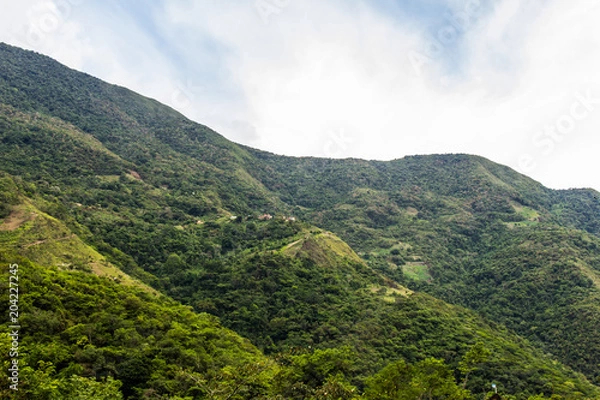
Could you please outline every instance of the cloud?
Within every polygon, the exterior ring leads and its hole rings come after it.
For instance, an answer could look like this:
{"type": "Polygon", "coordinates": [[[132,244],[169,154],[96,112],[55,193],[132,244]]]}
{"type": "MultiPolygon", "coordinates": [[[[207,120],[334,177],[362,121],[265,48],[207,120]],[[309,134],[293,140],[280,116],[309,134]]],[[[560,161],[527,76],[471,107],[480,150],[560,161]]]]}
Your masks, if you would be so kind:
{"type": "MultiPolygon", "coordinates": [[[[571,113],[570,108],[579,96],[590,93],[593,98],[600,99],[600,78],[595,72],[600,66],[599,32],[594,22],[600,15],[600,9],[593,1],[559,2],[534,2],[526,3],[507,0],[500,3],[489,21],[484,21],[469,41],[470,75],[478,74],[483,77],[490,102],[487,108],[496,110],[496,117],[489,121],[487,135],[498,138],[497,142],[512,142],[513,150],[505,145],[504,154],[496,159],[523,171],[549,185],[555,187],[590,186],[600,189],[600,179],[593,173],[594,159],[580,156],[590,148],[598,148],[599,138],[594,134],[600,123],[600,105],[594,105],[592,110],[559,140],[553,138],[554,144],[552,151],[545,152],[538,139],[547,126],[554,126],[571,113]],[[534,163],[532,168],[520,168],[519,159],[522,155],[530,156],[534,163]],[[507,62],[498,64],[496,55],[507,62]]],[[[494,158],[492,149],[482,149],[479,153],[494,158]]]]}
{"type": "Polygon", "coordinates": [[[435,27],[415,29],[415,23],[394,19],[361,3],[356,7],[349,7],[339,2],[292,2],[269,15],[268,25],[249,14],[248,7],[221,5],[218,12],[201,15],[201,5],[195,10],[171,2],[169,15],[176,16],[177,23],[192,27],[200,22],[205,33],[230,50],[230,56],[223,59],[223,66],[237,86],[245,115],[256,128],[260,140],[254,143],[260,148],[291,155],[349,156],[380,159],[398,158],[407,154],[461,152],[481,154],[525,172],[553,187],[581,185],[600,187],[600,181],[591,175],[590,160],[582,161],[573,149],[583,142],[589,147],[598,144],[591,133],[597,124],[594,113],[576,126],[569,138],[557,144],[551,154],[543,154],[534,139],[545,124],[554,124],[567,109],[577,94],[597,86],[596,69],[600,53],[592,44],[597,35],[593,22],[598,13],[590,2],[554,2],[503,0],[491,6],[475,1],[449,3],[451,12],[440,10],[440,20],[435,27]],[[342,132],[349,140],[331,152],[332,132],[342,132]],[[418,72],[408,56],[416,53],[426,58],[426,64],[418,72]],[[470,18],[462,27],[455,21],[467,11],[470,18]],[[527,155],[534,160],[524,169],[519,160],[527,155]],[[437,51],[432,51],[432,39],[436,40],[437,51]]]}
{"type": "MultiPolygon", "coordinates": [[[[118,2],[94,3],[77,0],[54,0],[79,2],[57,31],[33,47],[70,65],[156,98],[235,141],[281,154],[390,159],[410,154],[461,152],[479,154],[523,171],[551,187],[592,186],[600,190],[600,180],[593,167],[599,141],[600,103],[557,140],[544,134],[546,126],[561,123],[578,97],[590,92],[593,99],[600,98],[600,54],[598,20],[600,9],[594,0],[559,1],[475,0],[433,0],[411,10],[390,2],[263,0],[219,2],[213,0],[160,2],[139,12],[121,7],[118,2]]],[[[32,20],[26,9],[36,2],[11,6],[1,21],[14,25],[32,20]]],[[[0,33],[7,38],[5,24],[0,33]]]]}

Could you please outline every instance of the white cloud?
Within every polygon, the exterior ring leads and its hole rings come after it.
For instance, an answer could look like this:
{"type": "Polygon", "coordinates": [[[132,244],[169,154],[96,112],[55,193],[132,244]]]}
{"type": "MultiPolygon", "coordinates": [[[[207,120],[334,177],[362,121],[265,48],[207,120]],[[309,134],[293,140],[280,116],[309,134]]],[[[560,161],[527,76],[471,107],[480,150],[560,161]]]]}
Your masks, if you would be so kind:
{"type": "MultiPolygon", "coordinates": [[[[272,15],[268,26],[256,22],[244,8],[223,6],[219,12],[206,15],[202,22],[207,32],[234,51],[226,66],[243,93],[248,117],[260,136],[258,147],[280,153],[296,155],[330,155],[331,133],[343,130],[352,140],[332,153],[342,156],[383,159],[397,158],[407,154],[441,152],[466,152],[480,154],[522,170],[518,160],[528,154],[536,164],[524,171],[554,188],[581,185],[600,187],[591,164],[593,158],[581,161],[578,145],[595,148],[598,144],[592,132],[597,125],[599,110],[577,125],[568,138],[556,145],[550,154],[542,154],[532,138],[547,124],[554,124],[568,108],[577,93],[597,87],[597,65],[600,55],[594,22],[598,15],[591,2],[553,2],[505,0],[498,3],[460,38],[442,47],[442,57],[427,64],[424,76],[419,79],[407,58],[412,50],[428,56],[429,38],[417,36],[411,24],[402,24],[364,7],[359,11],[333,3],[304,2],[302,6],[292,2],[277,15],[272,15]],[[464,58],[461,62],[462,72],[446,76],[444,60],[455,48],[464,58]]],[[[193,24],[199,14],[174,4],[170,12],[183,16],[178,22],[193,24]]],[[[455,12],[465,11],[460,4],[454,4],[455,12]]]]}
{"type": "Polygon", "coordinates": [[[512,144],[513,148],[504,145],[504,153],[494,157],[494,149],[479,149],[479,153],[518,168],[518,159],[523,155],[530,155],[536,166],[525,171],[530,175],[553,187],[592,186],[600,189],[600,180],[595,172],[594,157],[581,159],[582,149],[599,147],[600,139],[594,134],[600,125],[600,104],[573,128],[560,142],[556,140],[553,150],[545,154],[536,137],[548,125],[556,125],[561,117],[570,113],[570,108],[578,95],[591,91],[592,97],[600,99],[600,78],[596,72],[600,66],[600,48],[598,44],[598,32],[594,22],[600,15],[600,8],[594,5],[593,1],[559,2],[543,3],[524,3],[507,0],[501,4],[488,22],[483,22],[479,30],[470,38],[471,72],[483,75],[489,94],[497,93],[497,99],[491,98],[491,107],[497,108],[496,117],[490,120],[488,134],[512,144]],[[502,57],[508,60],[508,65],[493,66],[494,54],[499,48],[505,53],[502,57]],[[498,24],[497,20],[516,21],[517,25],[507,23],[498,24]],[[499,91],[495,83],[505,85],[506,89],[499,91]]]}
{"type": "MultiPolygon", "coordinates": [[[[114,3],[105,6],[79,1],[68,20],[36,49],[95,75],[159,99],[234,140],[274,152],[293,155],[348,156],[376,159],[398,158],[408,154],[463,152],[479,154],[519,169],[519,159],[526,155],[535,166],[526,172],[550,187],[592,186],[600,190],[593,149],[599,148],[600,104],[549,150],[540,145],[541,131],[568,113],[578,94],[591,89],[594,97],[600,98],[600,32],[596,25],[600,12],[595,0],[576,0],[571,2],[499,0],[492,7],[476,0],[447,0],[455,15],[469,9],[481,15],[470,20],[465,33],[453,36],[453,24],[430,27],[393,17],[373,8],[368,2],[268,0],[227,2],[205,1],[165,1],[154,10],[154,33],[142,28],[134,16],[115,11],[114,3]],[[437,47],[439,57],[427,60],[419,77],[409,59],[410,53],[431,56],[431,35],[447,40],[437,47]],[[265,15],[255,5],[269,3],[278,5],[265,15]],[[158,35],[165,43],[155,42],[158,35]]],[[[28,20],[25,3],[18,3],[0,18],[0,33],[5,37],[8,25],[28,20]]]]}

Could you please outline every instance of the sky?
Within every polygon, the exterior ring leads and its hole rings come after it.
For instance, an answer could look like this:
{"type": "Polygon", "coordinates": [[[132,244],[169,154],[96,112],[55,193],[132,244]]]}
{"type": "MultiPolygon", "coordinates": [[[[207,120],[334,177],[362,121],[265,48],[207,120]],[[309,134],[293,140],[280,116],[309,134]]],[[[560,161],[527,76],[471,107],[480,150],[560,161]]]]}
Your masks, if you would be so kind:
{"type": "Polygon", "coordinates": [[[0,41],[46,54],[71,67],[159,100],[235,142],[284,155],[387,160],[418,154],[461,153],[476,154],[509,166],[553,188],[591,187],[600,190],[599,158],[600,140],[600,6],[599,0],[156,0],[152,1],[114,0],[1,0],[0,41]]]}

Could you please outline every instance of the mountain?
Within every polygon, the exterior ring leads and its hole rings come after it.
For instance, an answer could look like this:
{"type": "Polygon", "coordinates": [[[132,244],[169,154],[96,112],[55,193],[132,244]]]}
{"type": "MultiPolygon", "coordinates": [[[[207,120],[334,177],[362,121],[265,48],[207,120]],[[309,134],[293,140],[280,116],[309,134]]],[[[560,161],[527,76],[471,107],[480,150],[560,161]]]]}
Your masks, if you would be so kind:
{"type": "Polygon", "coordinates": [[[598,295],[600,272],[599,245],[597,225],[600,214],[599,193],[592,190],[553,191],[514,171],[479,157],[461,155],[412,156],[391,162],[367,162],[356,160],[286,159],[282,163],[272,156],[263,157],[274,170],[269,176],[281,175],[278,181],[299,183],[279,190],[296,201],[296,214],[336,233],[383,274],[413,289],[427,292],[441,299],[479,311],[531,340],[596,381],[600,376],[600,342],[595,332],[600,323],[598,295]],[[320,196],[303,195],[318,192],[320,196]]]}
{"type": "Polygon", "coordinates": [[[465,155],[414,156],[388,162],[284,157],[238,145],[153,100],[67,68],[46,57],[0,43],[0,248],[4,264],[18,262],[28,287],[23,299],[24,349],[24,390],[43,388],[36,396],[59,397],[88,387],[92,397],[117,391],[128,398],[356,398],[361,391],[366,398],[391,397],[390,380],[406,381],[406,393],[428,385],[438,385],[441,397],[464,398],[487,391],[493,380],[503,393],[522,398],[539,394],[578,398],[599,397],[600,355],[598,284],[600,280],[600,203],[594,190],[553,191],[514,171],[480,157],[465,155]],[[419,381],[424,376],[438,376],[437,381],[419,381]],[[93,312],[92,305],[103,304],[104,311],[93,312]],[[49,292],[56,301],[43,302],[49,292]]]}

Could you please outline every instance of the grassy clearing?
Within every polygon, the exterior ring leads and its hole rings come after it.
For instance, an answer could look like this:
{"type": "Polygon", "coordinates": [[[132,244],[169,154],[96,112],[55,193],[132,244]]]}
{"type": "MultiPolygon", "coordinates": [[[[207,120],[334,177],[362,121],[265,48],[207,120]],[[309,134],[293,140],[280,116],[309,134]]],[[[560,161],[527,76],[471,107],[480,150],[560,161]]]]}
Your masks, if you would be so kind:
{"type": "Polygon", "coordinates": [[[413,294],[413,291],[403,286],[398,285],[397,288],[388,287],[377,285],[373,285],[368,288],[371,293],[376,293],[380,295],[382,300],[389,303],[394,303],[396,300],[396,296],[401,295],[399,296],[407,297],[413,294]]]}
{"type": "Polygon", "coordinates": [[[302,232],[300,238],[284,246],[281,250],[284,254],[294,257],[303,253],[312,258],[318,258],[323,265],[335,265],[337,259],[347,259],[356,262],[365,263],[347,244],[338,237],[330,232],[318,230],[312,232],[306,231],[302,232]]]}
{"type": "Polygon", "coordinates": [[[529,207],[521,205],[512,201],[511,204],[515,211],[524,220],[515,222],[507,222],[503,223],[510,229],[517,228],[536,226],[539,222],[540,215],[539,212],[529,207]]]}
{"type": "Polygon", "coordinates": [[[36,208],[29,200],[24,200],[21,204],[16,205],[9,216],[0,223],[0,251],[5,254],[20,254],[41,265],[56,266],[64,270],[79,270],[93,273],[99,276],[104,276],[129,286],[136,286],[150,293],[157,293],[154,289],[131,277],[110,263],[98,252],[86,244],[76,235],[71,232],[62,222],[36,208]]]}
{"type": "Polygon", "coordinates": [[[402,266],[403,273],[411,279],[418,281],[426,281],[428,282],[432,280],[432,276],[430,275],[428,266],[422,262],[408,262],[402,266]]]}

